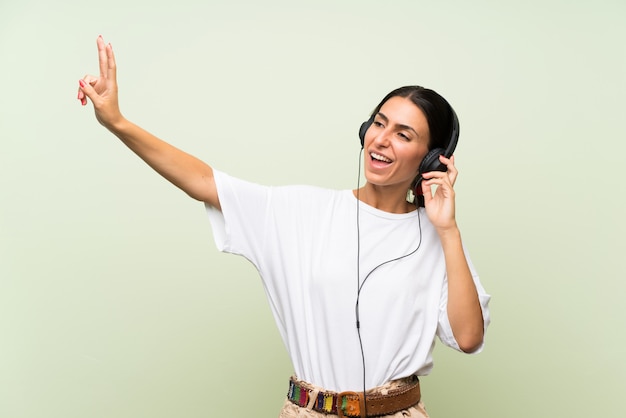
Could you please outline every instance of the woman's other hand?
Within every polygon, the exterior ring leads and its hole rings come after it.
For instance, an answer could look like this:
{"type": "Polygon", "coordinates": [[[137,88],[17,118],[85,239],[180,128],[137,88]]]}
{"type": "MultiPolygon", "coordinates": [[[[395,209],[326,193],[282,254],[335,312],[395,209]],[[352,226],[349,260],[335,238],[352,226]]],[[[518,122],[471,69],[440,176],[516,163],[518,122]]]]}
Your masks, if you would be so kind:
{"type": "Polygon", "coordinates": [[[457,227],[455,216],[455,192],[453,187],[458,175],[458,172],[454,164],[454,155],[449,159],[441,155],[438,160],[447,167],[447,172],[433,171],[423,174],[423,180],[421,184],[426,212],[432,224],[441,232],[457,227]],[[433,193],[432,186],[438,186],[433,193]]]}
{"type": "Polygon", "coordinates": [[[102,36],[98,36],[97,41],[100,76],[86,75],[79,81],[79,86],[77,98],[84,107],[87,103],[87,98],[89,98],[93,104],[97,120],[105,127],[111,128],[123,119],[118,104],[118,91],[116,77],[116,64],[114,55],[111,44],[105,44],[102,36]]]}

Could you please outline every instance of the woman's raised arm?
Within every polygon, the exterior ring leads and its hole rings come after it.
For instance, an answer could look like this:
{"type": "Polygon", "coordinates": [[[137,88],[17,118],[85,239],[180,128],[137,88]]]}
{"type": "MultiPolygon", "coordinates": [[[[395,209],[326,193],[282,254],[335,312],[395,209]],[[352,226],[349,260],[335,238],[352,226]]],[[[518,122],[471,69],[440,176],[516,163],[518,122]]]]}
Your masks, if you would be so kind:
{"type": "Polygon", "coordinates": [[[111,44],[106,44],[100,35],[97,39],[100,76],[87,75],[79,81],[78,99],[84,107],[87,103],[87,98],[92,102],[97,120],[157,172],[173,184],[195,199],[220,209],[219,201],[211,167],[195,157],[180,150],[155,136],[124,118],[120,111],[118,101],[118,88],[116,78],[116,63],[111,44]]]}

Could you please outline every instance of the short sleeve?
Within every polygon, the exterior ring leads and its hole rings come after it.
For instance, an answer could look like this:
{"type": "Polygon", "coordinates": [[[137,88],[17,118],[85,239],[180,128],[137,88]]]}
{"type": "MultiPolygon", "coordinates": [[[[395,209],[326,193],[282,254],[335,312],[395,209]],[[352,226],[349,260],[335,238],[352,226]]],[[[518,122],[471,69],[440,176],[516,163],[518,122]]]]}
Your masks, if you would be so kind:
{"type": "Polygon", "coordinates": [[[221,208],[220,210],[207,204],[205,206],[213,232],[215,244],[220,251],[244,256],[256,265],[262,251],[265,234],[268,204],[270,197],[270,188],[238,179],[227,175],[214,169],[214,176],[221,208]]]}

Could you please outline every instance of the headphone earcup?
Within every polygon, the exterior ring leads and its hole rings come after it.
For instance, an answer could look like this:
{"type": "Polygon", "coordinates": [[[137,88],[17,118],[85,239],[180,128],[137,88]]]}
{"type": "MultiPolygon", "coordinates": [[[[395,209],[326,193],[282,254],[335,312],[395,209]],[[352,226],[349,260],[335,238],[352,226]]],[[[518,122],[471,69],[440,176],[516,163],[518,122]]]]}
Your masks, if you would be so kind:
{"type": "Polygon", "coordinates": [[[428,172],[435,171],[447,171],[447,167],[439,161],[439,156],[444,155],[445,151],[443,148],[435,148],[427,153],[421,162],[419,168],[419,174],[421,175],[428,172]]]}
{"type": "Polygon", "coordinates": [[[367,131],[373,122],[374,118],[371,118],[361,124],[359,131],[359,135],[361,146],[362,147],[364,147],[364,143],[365,135],[367,131]]]}

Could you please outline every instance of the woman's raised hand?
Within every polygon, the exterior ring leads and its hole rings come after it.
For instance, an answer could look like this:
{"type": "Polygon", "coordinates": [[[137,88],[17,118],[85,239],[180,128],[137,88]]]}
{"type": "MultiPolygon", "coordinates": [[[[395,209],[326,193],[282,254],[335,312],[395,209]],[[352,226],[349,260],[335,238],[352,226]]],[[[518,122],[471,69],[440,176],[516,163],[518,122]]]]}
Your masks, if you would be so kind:
{"type": "Polygon", "coordinates": [[[424,196],[425,209],[432,224],[440,231],[457,227],[455,216],[455,193],[453,187],[458,175],[458,172],[454,164],[454,156],[446,158],[442,155],[438,160],[447,167],[447,172],[434,171],[423,174],[422,189],[424,196]],[[437,185],[437,190],[433,193],[431,187],[437,185]]]}
{"type": "Polygon", "coordinates": [[[100,76],[88,75],[79,80],[79,86],[77,98],[84,107],[87,103],[87,98],[89,98],[93,104],[97,120],[105,127],[110,128],[123,119],[119,109],[116,76],[116,65],[114,55],[111,44],[105,44],[102,36],[98,36],[97,42],[100,76]]]}

